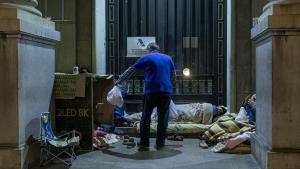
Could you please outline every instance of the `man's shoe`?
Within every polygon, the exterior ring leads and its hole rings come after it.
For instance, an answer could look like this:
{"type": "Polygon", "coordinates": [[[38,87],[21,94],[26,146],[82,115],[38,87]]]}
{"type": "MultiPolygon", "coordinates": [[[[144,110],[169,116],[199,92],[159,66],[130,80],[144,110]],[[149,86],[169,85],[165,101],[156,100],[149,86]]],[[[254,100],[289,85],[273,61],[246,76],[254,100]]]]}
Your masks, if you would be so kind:
{"type": "Polygon", "coordinates": [[[164,149],[165,145],[155,145],[155,149],[160,150],[164,149]]]}
{"type": "Polygon", "coordinates": [[[141,151],[149,151],[149,145],[143,145],[139,142],[141,141],[137,141],[137,146],[139,147],[138,150],[141,151]]]}
{"type": "Polygon", "coordinates": [[[136,146],[134,145],[136,145],[133,137],[128,138],[130,139],[124,139],[122,144],[125,145],[127,145],[127,148],[132,148],[136,146]]]}
{"type": "Polygon", "coordinates": [[[130,137],[127,135],[125,135],[123,136],[124,140],[127,139],[129,140],[130,137]]]}
{"type": "Polygon", "coordinates": [[[145,146],[139,145],[138,151],[149,151],[149,147],[145,146]]]}

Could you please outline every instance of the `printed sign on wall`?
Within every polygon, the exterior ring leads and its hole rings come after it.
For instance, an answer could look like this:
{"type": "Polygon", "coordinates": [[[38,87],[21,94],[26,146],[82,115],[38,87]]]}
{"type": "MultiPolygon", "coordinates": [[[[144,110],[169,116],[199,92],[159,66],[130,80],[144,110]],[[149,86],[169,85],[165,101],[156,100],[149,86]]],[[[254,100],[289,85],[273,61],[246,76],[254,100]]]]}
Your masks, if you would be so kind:
{"type": "Polygon", "coordinates": [[[147,46],[149,43],[156,42],[156,38],[154,37],[127,37],[127,57],[139,57],[147,53],[147,46]]]}

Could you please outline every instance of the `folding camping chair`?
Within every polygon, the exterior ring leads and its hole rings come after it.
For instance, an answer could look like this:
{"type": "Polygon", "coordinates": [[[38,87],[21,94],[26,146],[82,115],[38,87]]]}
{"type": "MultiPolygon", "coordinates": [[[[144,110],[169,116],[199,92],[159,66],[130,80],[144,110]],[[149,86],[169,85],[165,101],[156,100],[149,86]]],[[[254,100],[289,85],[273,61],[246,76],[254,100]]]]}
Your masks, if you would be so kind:
{"type": "Polygon", "coordinates": [[[42,166],[55,159],[63,163],[68,166],[71,166],[73,161],[76,159],[76,155],[74,151],[75,146],[79,145],[79,136],[75,136],[75,130],[71,131],[59,136],[55,136],[53,133],[51,126],[51,122],[50,113],[48,112],[44,112],[42,113],[41,114],[41,140],[40,161],[40,165],[42,166]]]}

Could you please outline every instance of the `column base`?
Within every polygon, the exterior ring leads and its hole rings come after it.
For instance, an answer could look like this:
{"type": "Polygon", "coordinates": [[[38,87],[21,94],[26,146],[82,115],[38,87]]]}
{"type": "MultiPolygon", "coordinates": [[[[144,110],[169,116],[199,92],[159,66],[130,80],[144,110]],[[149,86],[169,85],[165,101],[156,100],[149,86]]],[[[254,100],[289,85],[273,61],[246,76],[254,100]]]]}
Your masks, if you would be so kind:
{"type": "Polygon", "coordinates": [[[10,148],[0,148],[0,164],[1,168],[12,169],[18,169],[22,168],[22,162],[21,164],[22,155],[22,151],[18,149],[10,148]]]}
{"type": "Polygon", "coordinates": [[[271,148],[265,143],[264,142],[262,138],[261,138],[256,134],[254,134],[251,139],[252,149],[252,154],[259,164],[261,168],[262,169],[299,169],[300,167],[300,150],[295,150],[291,149],[287,150],[286,149],[278,150],[271,150],[271,148]]]}
{"type": "Polygon", "coordinates": [[[40,153],[40,146],[39,142],[35,141],[34,143],[29,146],[23,146],[19,148],[7,147],[1,147],[1,144],[0,147],[0,168],[9,169],[28,169],[33,168],[39,165],[40,153]]]}

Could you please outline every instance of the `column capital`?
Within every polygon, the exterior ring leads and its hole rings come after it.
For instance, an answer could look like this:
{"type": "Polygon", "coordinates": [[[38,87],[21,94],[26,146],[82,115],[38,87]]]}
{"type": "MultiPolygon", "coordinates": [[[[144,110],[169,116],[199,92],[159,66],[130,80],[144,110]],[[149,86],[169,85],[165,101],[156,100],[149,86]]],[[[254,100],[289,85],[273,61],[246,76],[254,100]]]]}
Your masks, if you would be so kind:
{"type": "Polygon", "coordinates": [[[38,3],[38,1],[36,0],[0,0],[0,7],[4,7],[19,8],[21,9],[29,12],[39,16],[42,16],[41,12],[34,7],[37,7],[38,3]]]}

